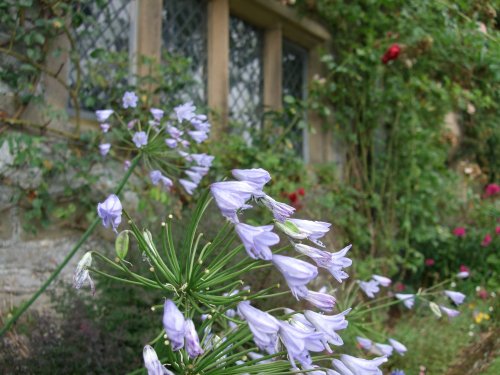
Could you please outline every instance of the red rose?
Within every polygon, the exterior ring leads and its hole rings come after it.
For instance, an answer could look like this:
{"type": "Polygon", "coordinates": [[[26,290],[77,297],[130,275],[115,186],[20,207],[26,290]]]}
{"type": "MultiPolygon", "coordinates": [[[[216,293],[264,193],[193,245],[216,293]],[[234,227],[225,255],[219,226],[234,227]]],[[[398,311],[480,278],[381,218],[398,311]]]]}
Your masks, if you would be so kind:
{"type": "Polygon", "coordinates": [[[297,193],[293,192],[288,194],[288,197],[291,203],[293,204],[297,203],[298,199],[297,193]]]}
{"type": "Polygon", "coordinates": [[[387,64],[389,61],[397,59],[401,51],[401,47],[396,43],[389,47],[385,53],[382,57],[382,63],[387,64]]]}
{"type": "Polygon", "coordinates": [[[305,192],[304,188],[299,188],[297,191],[298,194],[302,196],[306,195],[305,194],[305,192]]]}

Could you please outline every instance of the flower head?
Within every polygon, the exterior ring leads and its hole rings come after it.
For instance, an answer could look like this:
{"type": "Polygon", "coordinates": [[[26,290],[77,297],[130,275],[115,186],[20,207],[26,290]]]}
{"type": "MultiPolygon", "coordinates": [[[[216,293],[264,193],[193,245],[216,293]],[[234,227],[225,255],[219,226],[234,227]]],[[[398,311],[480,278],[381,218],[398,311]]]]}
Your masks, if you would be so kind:
{"type": "Polygon", "coordinates": [[[111,146],[111,144],[109,143],[99,144],[99,151],[102,157],[108,154],[110,150],[111,146]]]}
{"type": "Polygon", "coordinates": [[[114,112],[114,111],[110,109],[106,109],[104,110],[97,110],[95,113],[98,121],[101,122],[105,122],[114,112]]]}
{"type": "Polygon", "coordinates": [[[172,187],[174,185],[173,184],[172,180],[167,177],[163,176],[161,172],[158,170],[154,170],[150,172],[150,178],[153,185],[163,184],[164,187],[168,189],[172,187]]]}
{"type": "Polygon", "coordinates": [[[499,192],[500,194],[500,185],[499,185],[495,183],[489,183],[485,188],[485,196],[487,197],[497,195],[499,192]]]}
{"type": "Polygon", "coordinates": [[[372,275],[372,279],[376,281],[380,285],[383,287],[388,287],[391,285],[392,281],[391,279],[383,276],[377,275],[372,275]]]}
{"type": "Polygon", "coordinates": [[[172,346],[172,350],[176,351],[181,349],[184,345],[185,321],[183,314],[179,310],[173,301],[166,299],[164,306],[163,325],[168,338],[172,346]]]}
{"type": "Polygon", "coordinates": [[[160,109],[156,108],[151,108],[150,111],[153,117],[156,121],[161,121],[164,115],[164,111],[160,109]]]}
{"type": "Polygon", "coordinates": [[[389,338],[389,341],[392,346],[396,351],[399,354],[403,356],[407,351],[407,347],[395,339],[389,338]]]}
{"type": "Polygon", "coordinates": [[[280,240],[278,235],[272,232],[274,226],[270,225],[257,227],[242,223],[236,223],[235,229],[237,233],[242,241],[249,256],[254,259],[272,260],[272,253],[270,247],[277,244],[280,240]]]}
{"type": "Polygon", "coordinates": [[[444,306],[439,306],[439,307],[448,317],[453,318],[459,315],[460,313],[460,311],[448,308],[444,306]]]}
{"type": "Polygon", "coordinates": [[[382,372],[379,368],[379,366],[387,361],[387,357],[383,356],[370,360],[359,358],[354,357],[349,355],[344,354],[340,356],[340,360],[333,360],[333,365],[340,371],[342,375],[382,375],[382,372]],[[340,362],[345,366],[343,367],[338,363],[340,362]],[[346,367],[349,372],[346,372],[346,367]]]}
{"type": "Polygon", "coordinates": [[[316,351],[321,351],[325,348],[322,342],[323,337],[322,333],[308,330],[302,330],[286,322],[279,321],[279,337],[287,350],[289,359],[292,365],[295,366],[295,360],[299,361],[302,365],[312,365],[312,360],[309,353],[309,350],[316,351]]]}
{"type": "Polygon", "coordinates": [[[492,241],[492,237],[489,233],[487,234],[486,234],[481,243],[481,246],[485,247],[489,246],[492,241]]]}
{"type": "Polygon", "coordinates": [[[264,194],[261,200],[264,205],[272,212],[275,219],[280,222],[284,222],[288,217],[292,215],[296,208],[290,206],[286,204],[275,200],[269,196],[264,194]]]}
{"type": "Polygon", "coordinates": [[[331,312],[336,302],[335,298],[329,294],[307,290],[307,291],[303,297],[304,299],[316,307],[326,312],[331,312]]]}
{"type": "Polygon", "coordinates": [[[240,316],[246,320],[254,337],[254,341],[259,348],[271,354],[276,353],[278,341],[279,321],[269,314],[251,306],[249,301],[243,301],[238,304],[237,310],[240,316]]]}
{"type": "Polygon", "coordinates": [[[90,276],[88,269],[91,265],[92,261],[92,257],[91,252],[86,252],[78,263],[73,279],[73,285],[75,289],[79,289],[88,281],[93,295],[95,293],[95,286],[90,276]]]}
{"type": "Polygon", "coordinates": [[[283,275],[292,292],[296,298],[304,298],[307,293],[306,285],[318,275],[318,271],[316,267],[304,261],[294,258],[275,254],[272,258],[272,262],[283,275]]]}
{"type": "Polygon", "coordinates": [[[204,353],[204,352],[200,345],[199,338],[197,333],[193,322],[190,318],[185,321],[185,340],[186,350],[190,358],[196,357],[204,353]]]}
{"type": "Polygon", "coordinates": [[[241,209],[246,209],[252,207],[246,204],[247,201],[254,196],[259,196],[264,194],[252,184],[242,181],[224,181],[222,182],[213,183],[210,187],[211,192],[223,216],[224,216],[233,222],[238,222],[236,212],[241,209]]]}
{"type": "Polygon", "coordinates": [[[160,362],[156,352],[150,345],[146,345],[143,350],[144,363],[149,375],[175,375],[171,371],[167,370],[160,362]]]}
{"type": "Polygon", "coordinates": [[[102,223],[105,228],[112,227],[115,232],[117,232],[117,228],[121,222],[122,208],[121,203],[119,199],[115,194],[111,194],[104,202],[98,204],[97,208],[98,216],[102,219],[102,223]]]}
{"type": "Polygon", "coordinates": [[[178,106],[174,108],[179,123],[182,123],[183,120],[191,120],[194,116],[195,118],[195,113],[196,108],[191,101],[186,103],[178,106]]]}
{"type": "Polygon", "coordinates": [[[262,191],[264,185],[271,180],[270,174],[265,170],[261,168],[256,168],[254,169],[233,169],[232,174],[237,180],[241,181],[245,181],[254,184],[262,191]]]}
{"type": "Polygon", "coordinates": [[[427,258],[425,261],[425,265],[431,267],[429,266],[433,266],[435,264],[435,260],[431,258],[427,258]]]}
{"type": "Polygon", "coordinates": [[[203,167],[211,167],[211,165],[214,159],[214,156],[209,155],[205,154],[192,154],[190,155],[192,159],[198,166],[203,167]]]}
{"type": "Polygon", "coordinates": [[[468,278],[470,274],[470,270],[469,267],[465,266],[466,265],[461,265],[459,269],[459,273],[457,275],[458,278],[463,279],[468,278]]]}
{"type": "Polygon", "coordinates": [[[110,124],[108,123],[104,123],[100,124],[100,127],[103,132],[103,133],[107,133],[108,132],[110,128],[110,124]]]}
{"type": "Polygon", "coordinates": [[[373,353],[377,355],[383,355],[388,357],[391,356],[394,349],[391,345],[384,344],[380,343],[374,343],[374,344],[370,350],[373,353]]]}
{"type": "Polygon", "coordinates": [[[297,219],[290,219],[286,220],[294,224],[297,228],[299,233],[303,236],[319,246],[325,247],[323,243],[320,241],[318,239],[323,237],[330,229],[331,224],[326,222],[316,221],[297,219]]]}
{"type": "Polygon", "coordinates": [[[184,188],[189,195],[191,195],[193,194],[195,189],[197,188],[198,184],[188,180],[184,179],[179,179],[179,182],[184,188]]]}
{"type": "Polygon", "coordinates": [[[169,138],[170,139],[165,139],[165,142],[168,147],[174,149],[172,148],[176,148],[178,143],[177,140],[169,138]]]}
{"type": "Polygon", "coordinates": [[[361,290],[370,298],[374,298],[376,293],[380,292],[379,284],[376,280],[371,280],[367,282],[363,281],[359,281],[359,285],[361,290]]]}
{"type": "Polygon", "coordinates": [[[199,144],[200,143],[204,142],[207,138],[208,140],[208,135],[206,132],[202,131],[188,131],[188,133],[195,142],[199,144]]]}
{"type": "Polygon", "coordinates": [[[128,91],[124,93],[122,100],[122,104],[124,109],[131,107],[131,108],[135,108],[137,105],[138,98],[136,94],[133,92],[128,92],[128,91]]]}
{"type": "Polygon", "coordinates": [[[142,148],[143,146],[147,145],[148,141],[148,139],[147,135],[144,131],[140,131],[135,133],[132,139],[135,144],[136,147],[138,148],[142,148]]]}
{"type": "Polygon", "coordinates": [[[395,43],[390,46],[384,54],[381,59],[384,64],[387,64],[389,61],[397,59],[401,51],[401,47],[397,44],[395,43]]]}
{"type": "Polygon", "coordinates": [[[444,292],[446,296],[450,298],[456,305],[459,305],[463,303],[466,296],[462,293],[453,291],[445,290],[444,292]]]}
{"type": "Polygon", "coordinates": [[[372,341],[369,339],[357,336],[356,339],[359,345],[362,349],[369,350],[372,346],[372,341]]]}
{"type": "Polygon", "coordinates": [[[402,301],[406,308],[411,309],[413,306],[415,302],[415,295],[413,294],[404,294],[396,293],[395,296],[398,299],[402,301]]]}
{"type": "Polygon", "coordinates": [[[466,235],[466,231],[465,227],[458,227],[453,230],[453,234],[457,237],[464,237],[466,235]]]}
{"type": "Polygon", "coordinates": [[[347,309],[341,313],[334,315],[325,315],[321,314],[308,310],[304,311],[304,315],[308,321],[312,324],[317,331],[323,333],[323,334],[328,342],[333,345],[339,346],[343,345],[343,339],[335,332],[347,328],[349,322],[344,318],[352,309],[347,309]]]}

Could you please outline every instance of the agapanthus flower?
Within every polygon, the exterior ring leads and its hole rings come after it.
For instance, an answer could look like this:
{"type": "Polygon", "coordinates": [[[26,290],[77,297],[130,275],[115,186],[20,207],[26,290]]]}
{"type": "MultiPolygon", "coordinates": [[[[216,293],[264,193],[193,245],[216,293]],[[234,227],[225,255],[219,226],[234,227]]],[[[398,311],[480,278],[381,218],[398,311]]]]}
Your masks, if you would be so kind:
{"type": "Polygon", "coordinates": [[[110,128],[110,124],[108,123],[104,123],[100,124],[100,127],[103,132],[103,133],[107,133],[108,132],[110,128]]]}
{"type": "Polygon", "coordinates": [[[191,170],[201,175],[201,176],[205,176],[208,173],[209,169],[208,167],[191,166],[190,169],[191,170]]]}
{"type": "Polygon", "coordinates": [[[271,197],[267,195],[264,195],[261,200],[264,205],[273,213],[274,218],[280,222],[284,222],[288,217],[292,215],[295,210],[295,208],[284,203],[276,201],[271,197]]]}
{"type": "Polygon", "coordinates": [[[444,293],[447,296],[457,305],[459,305],[463,303],[466,296],[462,293],[454,291],[445,290],[444,293]]]}
{"type": "Polygon", "coordinates": [[[296,226],[301,234],[305,236],[302,238],[307,238],[319,246],[325,247],[323,243],[320,241],[318,239],[323,237],[330,229],[331,224],[326,222],[297,219],[287,219],[296,226]]]}
{"type": "Polygon", "coordinates": [[[190,179],[190,180],[196,184],[199,184],[201,180],[203,177],[203,175],[196,171],[192,170],[186,170],[186,174],[190,179]]]}
{"type": "Polygon", "coordinates": [[[139,99],[135,93],[133,92],[128,92],[128,91],[124,93],[122,100],[122,105],[124,109],[131,107],[131,108],[135,108],[137,105],[138,99],[139,99]]]}
{"type": "Polygon", "coordinates": [[[172,180],[167,177],[162,175],[161,171],[157,170],[154,170],[150,172],[150,178],[152,182],[153,185],[163,184],[164,187],[168,189],[172,187],[174,185],[173,184],[172,180]]]}
{"type": "Polygon", "coordinates": [[[204,353],[204,352],[200,345],[199,338],[194,325],[193,321],[190,319],[186,319],[185,324],[185,340],[186,350],[190,358],[194,358],[204,353]]]}
{"type": "Polygon", "coordinates": [[[213,163],[214,156],[209,155],[205,154],[191,154],[191,157],[192,159],[198,166],[203,167],[211,167],[212,161],[213,163]]]}
{"type": "Polygon", "coordinates": [[[406,308],[411,309],[413,306],[415,302],[415,295],[413,294],[406,294],[396,293],[395,296],[398,299],[402,301],[406,308]]]}
{"type": "Polygon", "coordinates": [[[487,234],[486,234],[481,243],[481,246],[485,247],[489,246],[492,241],[492,237],[489,233],[487,234]]]}
{"type": "Polygon", "coordinates": [[[183,314],[179,310],[173,301],[167,299],[164,304],[163,325],[168,338],[172,346],[172,350],[177,351],[184,347],[185,320],[183,314]]]}
{"type": "Polygon", "coordinates": [[[164,111],[160,109],[156,108],[151,108],[150,111],[153,117],[156,121],[161,121],[164,115],[164,111]]]}
{"type": "Polygon", "coordinates": [[[319,267],[327,269],[337,281],[341,283],[343,279],[348,278],[348,274],[341,269],[348,267],[352,264],[352,260],[344,256],[351,249],[351,244],[338,252],[332,253],[302,244],[294,244],[294,248],[298,251],[314,260],[319,267]]]}
{"type": "Polygon", "coordinates": [[[211,192],[223,216],[224,216],[233,222],[238,222],[236,212],[241,209],[249,209],[251,206],[245,203],[254,196],[260,196],[264,194],[253,185],[243,181],[224,181],[222,182],[213,183],[210,187],[211,192]]]}
{"type": "Polygon", "coordinates": [[[140,131],[135,133],[132,139],[134,143],[137,148],[141,148],[146,145],[147,145],[148,139],[148,137],[147,135],[144,131],[140,131]]]}
{"type": "Polygon", "coordinates": [[[92,257],[91,252],[86,252],[78,263],[76,269],[73,279],[73,284],[74,288],[79,289],[87,282],[89,283],[92,293],[95,294],[95,286],[88,270],[92,263],[92,257]]]}
{"type": "Polygon", "coordinates": [[[390,338],[388,340],[397,353],[403,356],[407,351],[407,350],[406,346],[394,339],[390,338]]]}
{"type": "Polygon", "coordinates": [[[209,132],[211,127],[210,123],[207,122],[203,120],[195,120],[194,118],[190,120],[194,128],[198,131],[206,132],[207,133],[209,132]]]}
{"type": "Polygon", "coordinates": [[[374,280],[371,280],[367,282],[363,281],[359,281],[359,286],[362,291],[370,298],[374,298],[376,293],[378,293],[380,290],[378,282],[374,280]]]}
{"type": "Polygon", "coordinates": [[[135,119],[130,121],[127,124],[127,128],[130,130],[132,130],[134,127],[138,122],[139,121],[135,119]]]}
{"type": "Polygon", "coordinates": [[[237,310],[240,316],[246,320],[253,335],[255,344],[262,350],[263,350],[270,354],[276,353],[277,349],[279,325],[279,321],[269,314],[251,306],[249,301],[243,301],[238,304],[237,310]]]}
{"type": "Polygon", "coordinates": [[[167,131],[173,139],[177,140],[185,133],[177,128],[177,127],[170,125],[168,126],[167,127],[167,131]]]}
{"type": "Polygon", "coordinates": [[[391,285],[392,281],[391,279],[383,276],[377,275],[372,275],[372,279],[376,281],[380,285],[384,287],[388,287],[391,285]]]}
{"type": "Polygon", "coordinates": [[[174,149],[172,148],[176,148],[178,143],[177,140],[169,138],[167,139],[165,139],[165,143],[168,147],[174,149]]]}
{"type": "Polygon", "coordinates": [[[322,342],[322,333],[317,332],[305,331],[299,329],[286,322],[279,321],[279,336],[284,346],[286,347],[289,359],[292,366],[295,366],[295,360],[299,361],[302,365],[312,365],[312,360],[309,351],[321,351],[325,348],[322,342]]]}
{"type": "Polygon", "coordinates": [[[110,109],[107,109],[103,110],[98,110],[95,112],[98,122],[105,122],[114,112],[114,111],[110,109]]]}
{"type": "Polygon", "coordinates": [[[362,349],[369,350],[372,346],[372,342],[370,339],[364,338],[357,336],[356,339],[359,345],[362,349]]]}
{"type": "Polygon", "coordinates": [[[275,254],[272,258],[273,263],[282,274],[291,290],[293,295],[297,298],[304,298],[307,293],[307,288],[304,287],[319,274],[316,267],[304,261],[291,257],[275,254]]]}
{"type": "Polygon", "coordinates": [[[121,222],[122,209],[122,205],[119,199],[115,194],[111,194],[104,202],[98,203],[97,208],[98,216],[102,219],[102,223],[105,228],[112,227],[115,232],[117,232],[117,228],[121,222]]]}
{"type": "Polygon", "coordinates": [[[448,308],[440,305],[439,307],[448,317],[453,318],[459,315],[460,313],[460,311],[448,308]]]}
{"type": "Polygon", "coordinates": [[[109,143],[99,144],[99,151],[102,156],[104,156],[108,154],[110,150],[111,146],[111,144],[109,143]]]}
{"type": "Polygon", "coordinates": [[[233,169],[232,174],[237,180],[249,182],[255,184],[259,189],[263,189],[264,185],[271,180],[270,174],[265,170],[261,168],[255,168],[253,169],[233,169]]]}
{"type": "Polygon", "coordinates": [[[326,312],[331,312],[336,303],[336,299],[331,295],[326,293],[316,292],[309,290],[308,289],[304,296],[301,296],[302,298],[310,303],[316,307],[326,312]]]}
{"type": "Polygon", "coordinates": [[[272,260],[272,252],[270,247],[279,243],[280,239],[278,235],[272,232],[273,228],[273,225],[261,226],[257,227],[242,223],[235,224],[235,229],[241,240],[249,256],[254,259],[272,260]]]}
{"type": "MultiPolygon", "coordinates": [[[[317,331],[322,333],[328,342],[333,345],[339,346],[343,345],[343,339],[335,332],[347,328],[349,322],[344,318],[352,309],[348,309],[336,315],[325,315],[321,314],[308,310],[307,309],[304,313],[305,318],[312,324],[317,331]]],[[[331,350],[329,347],[325,347],[325,349],[331,352],[331,350]]]]}
{"type": "Polygon", "coordinates": [[[382,372],[379,368],[379,366],[388,361],[386,356],[380,357],[369,360],[355,357],[348,355],[344,354],[340,356],[340,361],[335,359],[333,361],[333,365],[340,371],[341,375],[382,375],[382,372]]]}
{"type": "Polygon", "coordinates": [[[195,142],[199,144],[200,143],[204,142],[207,138],[208,140],[208,135],[206,132],[197,130],[195,131],[188,131],[188,133],[195,142]]]}
{"type": "Polygon", "coordinates": [[[163,366],[160,361],[155,351],[150,345],[146,345],[143,350],[144,363],[149,375],[175,375],[163,366]]]}
{"type": "Polygon", "coordinates": [[[189,195],[191,195],[193,194],[195,189],[197,188],[198,184],[195,183],[191,181],[184,179],[179,179],[179,182],[184,188],[189,195]]]}
{"type": "Polygon", "coordinates": [[[384,344],[380,343],[374,343],[374,344],[370,350],[375,354],[378,355],[383,355],[388,357],[391,356],[394,349],[391,345],[384,344]]]}
{"type": "Polygon", "coordinates": [[[124,170],[126,171],[130,168],[131,164],[131,161],[129,160],[125,160],[124,163],[124,170]]]}
{"type": "Polygon", "coordinates": [[[177,118],[180,123],[184,120],[191,120],[194,116],[195,118],[195,113],[196,108],[191,101],[186,103],[178,106],[174,108],[177,118]]]}

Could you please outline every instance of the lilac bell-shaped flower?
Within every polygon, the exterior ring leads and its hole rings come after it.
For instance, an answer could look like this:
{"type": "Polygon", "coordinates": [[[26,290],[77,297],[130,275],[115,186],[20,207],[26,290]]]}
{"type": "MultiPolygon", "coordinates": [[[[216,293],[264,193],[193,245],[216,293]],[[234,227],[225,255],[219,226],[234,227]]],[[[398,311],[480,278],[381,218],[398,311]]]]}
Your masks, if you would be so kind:
{"type": "Polygon", "coordinates": [[[456,305],[459,305],[463,303],[466,296],[462,293],[453,291],[445,290],[444,292],[446,296],[450,298],[456,305]]]}
{"type": "Polygon", "coordinates": [[[265,170],[261,168],[255,168],[253,169],[233,169],[232,174],[236,179],[240,181],[244,181],[252,183],[259,187],[261,190],[265,184],[271,180],[270,174],[265,170]]]}
{"type": "Polygon", "coordinates": [[[103,132],[103,133],[107,133],[108,132],[110,128],[110,124],[106,123],[102,123],[101,125],[100,123],[100,127],[103,132]]]}
{"type": "Polygon", "coordinates": [[[316,307],[326,312],[331,312],[336,303],[336,299],[332,296],[328,294],[308,290],[303,298],[316,307]]]}
{"type": "Polygon", "coordinates": [[[363,281],[359,281],[359,286],[362,291],[370,298],[374,298],[376,293],[378,293],[380,290],[378,282],[374,280],[371,280],[367,282],[363,281]]]}
{"type": "Polygon", "coordinates": [[[273,255],[272,260],[273,263],[283,275],[289,287],[296,298],[303,298],[307,292],[306,285],[318,275],[318,271],[316,267],[304,261],[294,258],[281,255],[273,255]]]}
{"type": "Polygon", "coordinates": [[[201,180],[204,177],[200,173],[192,170],[187,170],[185,173],[190,179],[192,181],[196,184],[199,184],[201,180]]]}
{"type": "Polygon", "coordinates": [[[326,222],[316,221],[297,219],[287,219],[297,227],[300,233],[313,242],[319,246],[324,247],[326,246],[320,241],[318,239],[323,237],[330,229],[331,224],[326,222]]]}
{"type": "Polygon", "coordinates": [[[153,117],[156,121],[160,121],[163,117],[164,115],[164,111],[160,109],[156,108],[151,108],[150,111],[153,117]]]}
{"type": "Polygon", "coordinates": [[[137,148],[141,148],[146,145],[147,145],[148,139],[147,135],[144,131],[140,131],[135,133],[132,139],[134,143],[137,148]]]}
{"type": "Polygon", "coordinates": [[[415,295],[413,294],[406,294],[396,293],[395,296],[398,299],[402,301],[406,308],[411,309],[413,306],[415,302],[415,295]]]}
{"type": "Polygon", "coordinates": [[[459,315],[460,313],[460,311],[453,309],[448,308],[440,305],[439,307],[448,317],[453,318],[459,315]]]}
{"type": "Polygon", "coordinates": [[[372,279],[374,280],[380,285],[384,287],[388,287],[391,285],[392,281],[391,279],[383,276],[377,275],[372,275],[372,279]]]}
{"type": "Polygon", "coordinates": [[[242,223],[238,223],[234,228],[242,241],[245,248],[249,256],[254,259],[272,260],[272,252],[270,247],[279,243],[280,239],[278,235],[272,232],[274,225],[270,225],[257,227],[242,223]]]}
{"type": "Polygon", "coordinates": [[[95,286],[90,276],[88,269],[91,265],[92,261],[91,251],[84,254],[84,255],[78,263],[75,272],[73,279],[73,285],[75,289],[80,289],[88,280],[93,296],[95,293],[95,286]]]}
{"type": "Polygon", "coordinates": [[[110,150],[111,146],[111,144],[109,143],[104,143],[99,145],[99,151],[102,157],[108,154],[110,150]]]}
{"type": "Polygon", "coordinates": [[[394,339],[390,338],[388,340],[392,346],[396,351],[396,352],[402,356],[407,352],[407,350],[406,346],[394,339]]]}
{"type": "Polygon", "coordinates": [[[278,336],[277,335],[280,327],[278,320],[269,314],[253,307],[252,307],[248,301],[243,301],[238,304],[237,310],[240,316],[246,320],[254,337],[254,341],[261,350],[264,350],[270,354],[276,353],[278,336]]]}
{"type": "Polygon", "coordinates": [[[158,170],[154,170],[150,172],[150,178],[153,185],[163,184],[164,187],[168,189],[172,187],[174,185],[173,184],[172,180],[167,177],[163,176],[161,172],[158,170]]]}
{"type": "Polygon", "coordinates": [[[175,113],[180,124],[183,120],[188,120],[188,121],[195,116],[195,112],[196,108],[193,104],[192,102],[188,102],[174,108],[175,113]]]}
{"type": "Polygon", "coordinates": [[[195,183],[191,181],[184,179],[179,179],[179,182],[184,188],[189,195],[192,195],[197,187],[198,185],[195,183]]]}
{"type": "Polygon", "coordinates": [[[195,142],[199,144],[200,143],[204,142],[208,137],[207,133],[203,131],[199,131],[197,130],[195,131],[188,131],[188,133],[195,142]]]}
{"type": "Polygon", "coordinates": [[[317,351],[321,351],[325,348],[322,342],[323,335],[318,332],[305,331],[293,326],[288,323],[279,321],[279,334],[280,338],[287,350],[289,359],[292,366],[295,366],[295,360],[299,361],[302,365],[312,365],[312,360],[309,353],[309,350],[317,351]]]}
{"type": "Polygon", "coordinates": [[[121,222],[122,208],[121,203],[119,199],[115,194],[111,194],[104,202],[98,203],[97,208],[98,216],[102,219],[102,223],[105,228],[112,227],[115,232],[117,232],[117,228],[121,222]]]}
{"type": "Polygon", "coordinates": [[[272,212],[275,219],[280,222],[283,222],[293,214],[295,210],[295,208],[291,206],[281,202],[275,200],[269,196],[264,194],[262,197],[261,202],[272,212]]]}
{"type": "Polygon", "coordinates": [[[233,222],[238,222],[236,214],[237,210],[250,208],[251,206],[245,203],[253,196],[259,196],[264,194],[253,185],[243,181],[224,181],[222,182],[213,183],[210,187],[211,192],[223,216],[224,216],[233,222]]]}
{"type": "Polygon", "coordinates": [[[122,99],[122,104],[124,109],[129,108],[129,107],[134,108],[137,106],[137,102],[139,98],[137,96],[134,92],[125,92],[122,99]]]}
{"type": "Polygon", "coordinates": [[[185,321],[183,314],[179,310],[173,301],[167,299],[164,304],[163,325],[168,338],[172,346],[172,350],[175,351],[180,350],[184,345],[185,321]]]}
{"type": "Polygon", "coordinates": [[[200,345],[199,338],[197,333],[193,322],[190,318],[185,321],[185,342],[186,350],[190,358],[194,358],[204,353],[204,352],[200,345]]]}
{"type": "Polygon", "coordinates": [[[371,340],[369,339],[357,336],[356,339],[359,345],[362,349],[369,350],[372,346],[373,344],[371,340]]]}
{"type": "Polygon", "coordinates": [[[205,154],[191,154],[191,157],[192,159],[198,166],[203,167],[211,167],[211,165],[214,159],[214,156],[209,155],[205,154]]]}
{"type": "Polygon", "coordinates": [[[382,375],[382,372],[379,368],[379,366],[387,361],[387,357],[380,357],[369,360],[355,357],[348,355],[342,354],[339,360],[333,360],[333,364],[339,371],[343,375],[382,375]],[[341,361],[342,365],[339,364],[341,361]]]}
{"type": "Polygon", "coordinates": [[[105,122],[114,112],[115,111],[108,109],[104,109],[106,110],[97,110],[95,113],[98,121],[101,122],[105,122]]]}
{"type": "Polygon", "coordinates": [[[177,142],[178,144],[177,140],[169,138],[167,139],[165,139],[165,143],[169,148],[173,148],[172,149],[177,147],[177,142]]]}
{"type": "Polygon", "coordinates": [[[163,366],[160,361],[155,351],[150,345],[146,345],[143,350],[144,363],[149,375],[175,375],[163,366]]]}
{"type": "Polygon", "coordinates": [[[391,345],[384,344],[380,343],[376,343],[372,346],[371,351],[371,352],[377,355],[383,355],[388,357],[391,356],[394,349],[391,345]]]}
{"type": "Polygon", "coordinates": [[[343,339],[335,332],[347,328],[348,322],[345,317],[352,309],[348,309],[341,313],[334,315],[329,315],[331,316],[321,314],[308,310],[304,311],[304,315],[309,322],[315,327],[317,331],[323,333],[328,342],[333,345],[339,346],[343,345],[343,339]]]}

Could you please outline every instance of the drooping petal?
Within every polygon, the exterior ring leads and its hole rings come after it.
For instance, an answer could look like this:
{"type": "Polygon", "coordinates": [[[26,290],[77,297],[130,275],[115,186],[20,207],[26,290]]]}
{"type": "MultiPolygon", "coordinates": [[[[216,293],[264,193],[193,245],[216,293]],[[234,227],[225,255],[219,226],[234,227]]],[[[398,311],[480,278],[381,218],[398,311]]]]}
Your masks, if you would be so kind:
{"type": "Polygon", "coordinates": [[[164,307],[163,324],[164,328],[173,350],[175,351],[179,350],[184,347],[185,320],[183,314],[179,310],[173,301],[167,299],[165,302],[164,307]]]}
{"type": "Polygon", "coordinates": [[[242,241],[249,256],[254,259],[272,260],[272,253],[270,246],[276,245],[280,240],[278,235],[272,232],[274,226],[270,225],[257,227],[242,223],[238,223],[234,228],[242,241]]]}
{"type": "Polygon", "coordinates": [[[190,358],[194,358],[204,353],[204,352],[200,345],[199,338],[197,333],[193,322],[190,318],[185,321],[185,340],[186,350],[190,358]]]}

